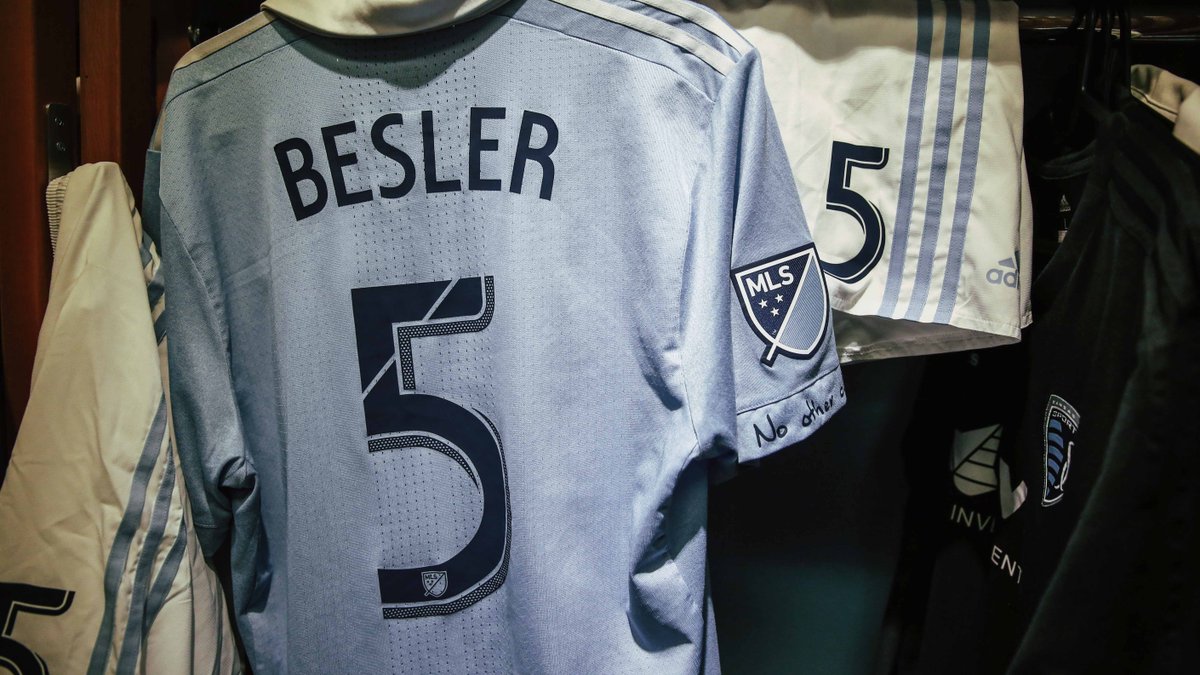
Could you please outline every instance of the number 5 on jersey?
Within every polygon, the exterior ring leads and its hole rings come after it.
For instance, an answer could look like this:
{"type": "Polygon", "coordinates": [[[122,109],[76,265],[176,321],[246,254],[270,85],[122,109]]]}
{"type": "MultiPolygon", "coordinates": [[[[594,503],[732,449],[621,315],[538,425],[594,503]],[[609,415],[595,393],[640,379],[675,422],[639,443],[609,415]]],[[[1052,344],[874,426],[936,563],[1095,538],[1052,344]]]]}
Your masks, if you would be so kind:
{"type": "MultiPolygon", "coordinates": [[[[506,470],[500,436],[495,424],[483,412],[428,393],[418,393],[412,341],[482,331],[490,324],[495,308],[494,279],[486,277],[352,289],[352,299],[369,453],[403,452],[421,448],[443,454],[460,467],[482,497],[483,511],[477,530],[463,548],[439,563],[416,567],[378,569],[378,578],[384,618],[395,619],[451,614],[478,602],[504,584],[509,562],[511,522],[506,470]]],[[[385,494],[387,486],[380,486],[379,494],[385,494]]]]}
{"type": "Polygon", "coordinates": [[[884,223],[879,209],[861,194],[851,188],[852,172],[854,168],[880,170],[887,165],[889,149],[875,146],[861,146],[834,140],[832,147],[829,178],[827,193],[827,209],[847,214],[856,220],[864,235],[863,244],[856,254],[846,261],[833,263],[823,260],[822,267],[826,274],[847,283],[853,283],[861,280],[871,271],[881,258],[885,242],[884,223]]]}

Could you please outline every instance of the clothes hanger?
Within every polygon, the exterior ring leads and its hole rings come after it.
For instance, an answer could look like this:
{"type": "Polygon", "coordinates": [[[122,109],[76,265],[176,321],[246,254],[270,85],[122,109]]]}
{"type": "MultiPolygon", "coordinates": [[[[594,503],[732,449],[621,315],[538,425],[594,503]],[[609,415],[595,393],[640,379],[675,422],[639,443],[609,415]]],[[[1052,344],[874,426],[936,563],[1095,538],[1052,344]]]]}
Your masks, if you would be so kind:
{"type": "Polygon", "coordinates": [[[1093,3],[1077,6],[1075,17],[1067,31],[1078,40],[1076,53],[1079,66],[1070,96],[1070,102],[1063,108],[1065,123],[1060,128],[1056,135],[1060,140],[1059,144],[1064,151],[1072,148],[1077,137],[1081,135],[1080,122],[1083,113],[1094,122],[1103,116],[1103,106],[1093,98],[1089,91],[1089,83],[1095,49],[1094,44],[1097,16],[1097,11],[1093,3]]]}
{"type": "Polygon", "coordinates": [[[1104,62],[1107,56],[1111,26],[1107,17],[1107,10],[1099,12],[1094,5],[1089,4],[1082,25],[1084,31],[1083,50],[1074,107],[1068,127],[1068,135],[1075,131],[1080,111],[1084,112],[1095,122],[1103,118],[1107,112],[1106,106],[1095,96],[1092,71],[1096,48],[1094,44],[1097,32],[1096,23],[1100,18],[1101,28],[1101,37],[1104,41],[1100,56],[1102,73],[1104,68],[1104,62]]]}
{"type": "Polygon", "coordinates": [[[1117,16],[1119,28],[1118,48],[1114,56],[1118,59],[1119,73],[1119,80],[1109,80],[1113,89],[1113,97],[1112,108],[1115,109],[1119,107],[1132,97],[1131,86],[1132,82],[1131,78],[1132,64],[1131,58],[1132,28],[1132,21],[1129,10],[1125,7],[1117,9],[1117,16]]]}

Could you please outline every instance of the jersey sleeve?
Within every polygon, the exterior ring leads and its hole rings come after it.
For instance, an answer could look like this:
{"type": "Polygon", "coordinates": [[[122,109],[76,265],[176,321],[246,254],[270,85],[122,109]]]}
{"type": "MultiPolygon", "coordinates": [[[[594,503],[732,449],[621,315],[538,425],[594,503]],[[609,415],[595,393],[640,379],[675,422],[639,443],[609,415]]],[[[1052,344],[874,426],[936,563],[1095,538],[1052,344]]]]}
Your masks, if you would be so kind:
{"type": "Polygon", "coordinates": [[[820,262],[805,221],[798,194],[764,85],[757,52],[750,52],[730,72],[714,105],[708,139],[709,151],[698,174],[689,242],[684,264],[682,308],[683,361],[693,422],[701,447],[716,453],[733,451],[739,461],[753,460],[806,438],[843,405],[845,398],[831,326],[831,310],[820,262]]]}
{"type": "Polygon", "coordinates": [[[162,205],[158,195],[159,152],[149,152],[143,200],[148,213],[146,230],[158,239],[164,271],[168,357],[168,379],[172,428],[189,494],[197,534],[205,555],[211,557],[234,529],[238,533],[231,543],[233,560],[252,555],[257,533],[257,493],[254,469],[248,457],[236,399],[229,356],[228,330],[206,279],[170,213],[162,205]]]}

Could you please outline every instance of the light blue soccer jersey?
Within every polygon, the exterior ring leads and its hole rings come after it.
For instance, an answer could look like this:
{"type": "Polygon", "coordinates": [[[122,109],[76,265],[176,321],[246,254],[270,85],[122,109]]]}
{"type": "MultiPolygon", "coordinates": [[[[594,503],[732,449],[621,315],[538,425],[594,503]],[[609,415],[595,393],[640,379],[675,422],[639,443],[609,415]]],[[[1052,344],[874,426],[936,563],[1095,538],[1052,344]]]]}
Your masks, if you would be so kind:
{"type": "Polygon", "coordinates": [[[321,35],[262,15],[191,57],[173,75],[161,123],[161,151],[150,152],[146,208],[161,241],[167,280],[172,414],[198,532],[208,555],[229,541],[237,622],[255,673],[687,673],[719,670],[705,561],[706,481],[713,463],[751,460],[806,438],[844,403],[824,282],[764,87],[756,53],[713,15],[678,1],[523,0],[453,27],[420,34],[364,40],[321,35]]]}

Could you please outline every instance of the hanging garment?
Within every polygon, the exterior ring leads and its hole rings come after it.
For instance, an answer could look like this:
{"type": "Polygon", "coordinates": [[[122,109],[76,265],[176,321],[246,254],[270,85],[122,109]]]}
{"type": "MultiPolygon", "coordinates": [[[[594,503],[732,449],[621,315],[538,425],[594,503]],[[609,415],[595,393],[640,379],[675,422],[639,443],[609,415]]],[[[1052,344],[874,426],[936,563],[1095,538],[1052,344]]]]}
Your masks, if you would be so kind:
{"type": "Polygon", "coordinates": [[[825,0],[790,0],[761,3],[738,0],[707,0],[761,52],[766,82],[829,287],[841,360],[852,361],[973,349],[1015,342],[1030,319],[1032,217],[1022,148],[1023,95],[1016,3],[1004,1],[975,0],[971,2],[860,0],[850,3],[825,0]]]}
{"type": "MultiPolygon", "coordinates": [[[[1131,100],[1099,123],[1094,145],[1038,166],[1035,199],[1065,200],[1073,214],[1061,245],[1037,279],[1032,293],[1036,317],[1023,345],[1026,374],[1016,367],[1005,368],[1006,378],[1025,378],[1013,424],[1005,424],[1003,437],[984,455],[1008,472],[1008,480],[986,493],[993,525],[967,536],[962,528],[930,544],[929,596],[921,614],[911,611],[895,664],[900,673],[1044,673],[1177,672],[1194,657],[1191,637],[1200,618],[1193,562],[1197,546],[1194,415],[1182,412],[1199,404],[1188,350],[1195,342],[1197,236],[1200,232],[1200,158],[1173,136],[1173,123],[1139,101],[1131,100]]],[[[999,419],[1010,417],[1002,400],[995,407],[999,419]]]]}
{"type": "Polygon", "coordinates": [[[163,388],[165,361],[163,282],[158,255],[144,232],[129,189],[116,164],[103,163],[81,166],[51,187],[49,194],[56,250],[47,309],[40,332],[30,397],[0,497],[0,616],[7,617],[0,640],[0,662],[19,673],[135,673],[168,674],[241,672],[219,582],[204,560],[193,530],[177,454],[170,440],[170,415],[163,388]]]}
{"type": "Polygon", "coordinates": [[[503,4],[475,19],[415,34],[391,20],[411,1],[341,3],[333,19],[303,3],[271,0],[270,11],[202,46],[175,69],[160,122],[160,145],[148,158],[146,195],[155,195],[171,304],[170,379],[176,433],[202,544],[208,552],[230,541],[235,612],[254,672],[696,673],[719,670],[706,567],[706,503],[710,465],[755,459],[805,439],[843,405],[844,397],[825,287],[753,50],[721,20],[685,2],[655,0],[677,14],[667,23],[645,5],[623,7],[600,0],[531,0],[503,4]],[[329,36],[338,32],[381,35],[369,40],[329,36]]]}
{"type": "Polygon", "coordinates": [[[901,554],[893,582],[878,653],[879,672],[944,673],[974,672],[971,667],[990,638],[980,607],[964,598],[978,599],[987,593],[995,532],[1028,498],[1028,485],[1013,475],[1010,437],[1015,434],[1025,382],[1021,375],[1027,346],[1023,343],[982,350],[930,356],[914,405],[916,411],[902,442],[908,496],[905,510],[901,554]]]}
{"type": "MultiPolygon", "coordinates": [[[[1128,282],[1142,292],[1125,316],[1088,325],[1096,342],[1110,340],[1106,327],[1119,320],[1134,326],[1136,341],[1121,341],[1122,359],[1091,364],[1093,372],[1051,379],[1053,390],[1065,394],[1081,383],[1087,386],[1074,420],[1059,418],[1053,393],[1041,422],[1027,418],[1026,454],[1040,440],[1047,476],[1069,477],[1068,466],[1082,466],[1079,479],[1061,480],[1057,491],[1044,480],[1042,506],[1022,534],[1022,551],[1061,548],[1063,554],[1045,567],[1051,578],[1026,592],[1036,603],[1011,668],[1011,673],[1189,672],[1200,659],[1200,580],[1195,571],[1200,553],[1200,416],[1200,368],[1194,354],[1200,337],[1200,155],[1185,144],[1189,128],[1195,128],[1197,109],[1183,106],[1198,86],[1155,67],[1135,66],[1133,93],[1148,106],[1131,105],[1127,123],[1139,150],[1118,151],[1108,196],[1115,218],[1099,226],[1124,228],[1131,234],[1124,255],[1138,265],[1137,275],[1115,274],[1108,291],[1119,298],[1115,285],[1128,282]],[[1066,500],[1069,492],[1079,490],[1078,511],[1065,522],[1054,522],[1053,496],[1066,500]],[[1122,383],[1114,404],[1095,401],[1096,393],[1107,398],[1102,382],[1122,383]],[[1105,435],[1091,444],[1083,425],[1098,425],[1105,435]],[[1064,452],[1062,469],[1055,471],[1056,449],[1064,452]]],[[[1071,303],[1076,293],[1066,289],[1054,304],[1071,303]]],[[[1098,277],[1089,284],[1094,294],[1104,287],[1098,277]]]]}

